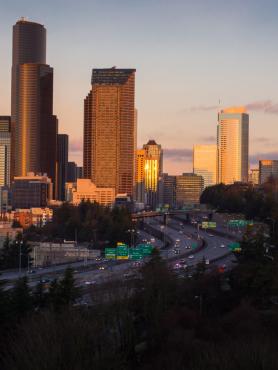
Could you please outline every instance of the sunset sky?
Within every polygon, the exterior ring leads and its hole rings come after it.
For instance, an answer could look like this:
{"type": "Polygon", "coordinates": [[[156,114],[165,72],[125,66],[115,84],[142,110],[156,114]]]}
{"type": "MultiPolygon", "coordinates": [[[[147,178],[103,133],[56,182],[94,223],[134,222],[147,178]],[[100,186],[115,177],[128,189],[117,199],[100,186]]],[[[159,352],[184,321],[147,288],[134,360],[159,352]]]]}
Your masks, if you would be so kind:
{"type": "Polygon", "coordinates": [[[92,68],[101,68],[115,66],[123,68],[136,68],[136,106],[138,110],[138,146],[153,138],[164,148],[164,171],[173,174],[192,170],[191,156],[193,144],[214,143],[216,139],[217,112],[222,108],[233,105],[246,105],[250,116],[250,163],[253,168],[259,158],[278,159],[278,0],[232,0],[228,1],[212,0],[56,0],[41,1],[33,0],[0,0],[1,10],[0,35],[0,115],[10,114],[10,97],[12,26],[22,16],[45,25],[47,29],[47,61],[54,69],[54,110],[59,119],[59,131],[70,135],[70,158],[82,165],[83,100],[89,91],[92,68]]]}

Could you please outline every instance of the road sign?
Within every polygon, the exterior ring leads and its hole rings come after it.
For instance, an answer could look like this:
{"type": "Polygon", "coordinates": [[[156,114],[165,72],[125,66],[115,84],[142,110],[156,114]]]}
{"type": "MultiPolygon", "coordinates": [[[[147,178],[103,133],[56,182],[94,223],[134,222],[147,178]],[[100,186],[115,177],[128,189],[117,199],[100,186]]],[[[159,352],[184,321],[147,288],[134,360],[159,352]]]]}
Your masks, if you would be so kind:
{"type": "Polygon", "coordinates": [[[116,252],[116,257],[118,260],[127,259],[129,258],[129,251],[127,246],[123,245],[119,245],[118,247],[117,245],[116,252]]]}
{"type": "Polygon", "coordinates": [[[151,255],[152,252],[154,247],[152,245],[148,244],[141,244],[137,245],[137,248],[141,250],[144,257],[145,256],[151,255]]]}
{"type": "Polygon", "coordinates": [[[212,221],[208,222],[208,228],[216,228],[217,225],[216,222],[210,222],[212,221]]]}
{"type": "Polygon", "coordinates": [[[241,251],[240,243],[236,242],[232,242],[234,243],[230,243],[228,246],[228,247],[231,251],[235,251],[237,252],[241,251]]]}
{"type": "Polygon", "coordinates": [[[139,248],[130,248],[129,251],[129,259],[134,260],[142,260],[144,256],[142,250],[139,248]]]}
{"type": "Polygon", "coordinates": [[[116,248],[105,248],[105,258],[108,259],[115,259],[116,257],[116,248]]]}
{"type": "Polygon", "coordinates": [[[208,226],[209,224],[209,222],[205,221],[203,221],[202,224],[202,228],[206,229],[206,228],[210,227],[208,226]]]}
{"type": "Polygon", "coordinates": [[[125,243],[121,242],[117,242],[117,246],[127,246],[125,243]]]}
{"type": "Polygon", "coordinates": [[[254,222],[251,220],[232,220],[228,221],[228,226],[233,227],[240,227],[253,226],[254,222]]]}
{"type": "Polygon", "coordinates": [[[198,247],[198,243],[194,242],[193,244],[192,242],[192,249],[196,249],[198,247]]]}

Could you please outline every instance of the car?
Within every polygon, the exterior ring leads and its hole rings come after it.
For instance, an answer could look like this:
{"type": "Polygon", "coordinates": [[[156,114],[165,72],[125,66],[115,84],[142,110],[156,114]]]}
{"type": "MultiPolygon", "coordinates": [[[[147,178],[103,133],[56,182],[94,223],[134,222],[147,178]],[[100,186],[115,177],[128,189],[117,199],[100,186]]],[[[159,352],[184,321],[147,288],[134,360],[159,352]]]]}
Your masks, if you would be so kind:
{"type": "Polygon", "coordinates": [[[101,261],[101,257],[96,257],[95,260],[97,261],[101,261]]]}
{"type": "Polygon", "coordinates": [[[181,230],[178,232],[181,234],[183,234],[183,231],[181,230]]]}
{"type": "Polygon", "coordinates": [[[105,270],[105,266],[99,266],[98,269],[101,270],[105,270]]]}
{"type": "Polygon", "coordinates": [[[36,270],[30,270],[29,269],[28,274],[32,274],[36,273],[36,270]]]}
{"type": "Polygon", "coordinates": [[[176,239],[176,243],[179,243],[180,241],[180,239],[176,239]]]}
{"type": "Polygon", "coordinates": [[[193,259],[194,257],[194,255],[190,255],[189,254],[188,259],[193,259]]]}
{"type": "Polygon", "coordinates": [[[208,236],[213,237],[215,236],[212,234],[208,234],[208,236]]]}
{"type": "Polygon", "coordinates": [[[186,263],[186,259],[181,259],[180,262],[181,264],[186,263]]]}
{"type": "Polygon", "coordinates": [[[225,248],[225,246],[226,245],[222,244],[221,243],[220,248],[225,248]]]}
{"type": "Polygon", "coordinates": [[[85,285],[92,285],[96,283],[96,281],[85,281],[85,285]]]}

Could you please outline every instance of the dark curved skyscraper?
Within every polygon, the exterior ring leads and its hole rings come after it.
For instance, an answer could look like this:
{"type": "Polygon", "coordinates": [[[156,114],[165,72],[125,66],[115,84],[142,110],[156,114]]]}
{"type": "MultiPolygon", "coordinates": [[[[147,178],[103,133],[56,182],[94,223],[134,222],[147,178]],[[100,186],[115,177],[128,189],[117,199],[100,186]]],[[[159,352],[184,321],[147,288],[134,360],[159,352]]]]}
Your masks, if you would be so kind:
{"type": "Polygon", "coordinates": [[[12,112],[12,161],[11,166],[12,176],[25,176],[29,172],[40,172],[47,173],[55,183],[57,140],[57,120],[53,113],[53,71],[51,67],[46,64],[46,30],[43,25],[33,22],[28,21],[23,18],[18,21],[13,27],[13,43],[12,88],[11,102],[12,112]]]}

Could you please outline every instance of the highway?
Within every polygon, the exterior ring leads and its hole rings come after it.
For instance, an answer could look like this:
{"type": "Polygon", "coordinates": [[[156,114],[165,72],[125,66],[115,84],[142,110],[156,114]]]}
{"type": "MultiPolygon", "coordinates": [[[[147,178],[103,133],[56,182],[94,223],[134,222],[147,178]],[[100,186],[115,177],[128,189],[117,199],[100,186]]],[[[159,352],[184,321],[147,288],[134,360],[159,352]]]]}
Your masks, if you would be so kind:
{"type": "MultiPolygon", "coordinates": [[[[162,217],[157,217],[144,220],[154,228],[163,232],[174,241],[167,249],[163,248],[163,242],[156,238],[153,245],[161,251],[162,257],[168,260],[171,267],[177,269],[180,260],[186,261],[188,267],[193,266],[204,259],[210,264],[217,258],[216,266],[225,264],[227,268],[231,267],[235,258],[233,254],[229,253],[228,244],[232,241],[227,237],[214,236],[208,232],[199,229],[199,236],[195,226],[173,219],[169,219],[166,227],[162,226],[162,217]],[[201,249],[202,241],[205,240],[205,244],[201,249]]],[[[122,261],[108,260],[103,259],[100,261],[85,261],[39,269],[33,274],[28,275],[31,287],[35,286],[40,280],[51,280],[56,277],[60,278],[67,267],[71,267],[74,269],[76,281],[79,286],[83,286],[103,283],[112,280],[120,278],[125,278],[137,271],[143,262],[122,261]]],[[[14,282],[19,276],[19,271],[14,271],[1,274],[0,279],[8,280],[7,288],[12,287],[14,282]]],[[[153,240],[153,236],[140,229],[138,236],[138,243],[153,240]]],[[[27,275],[27,271],[23,271],[21,276],[27,275]]]]}

